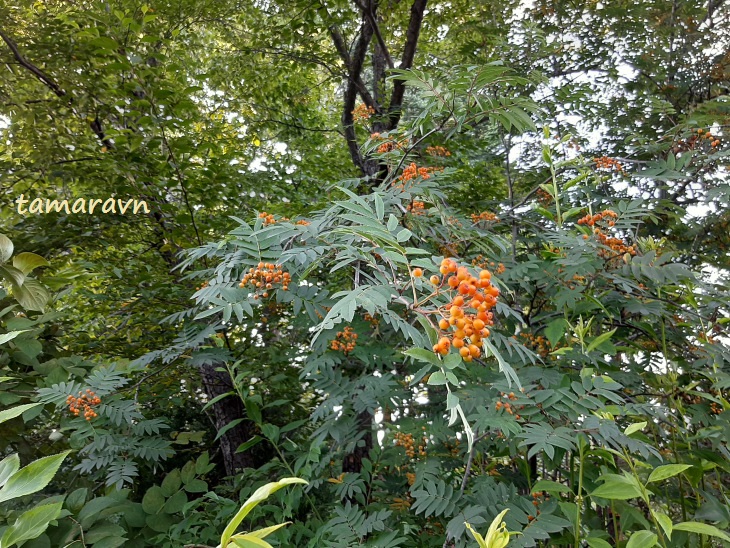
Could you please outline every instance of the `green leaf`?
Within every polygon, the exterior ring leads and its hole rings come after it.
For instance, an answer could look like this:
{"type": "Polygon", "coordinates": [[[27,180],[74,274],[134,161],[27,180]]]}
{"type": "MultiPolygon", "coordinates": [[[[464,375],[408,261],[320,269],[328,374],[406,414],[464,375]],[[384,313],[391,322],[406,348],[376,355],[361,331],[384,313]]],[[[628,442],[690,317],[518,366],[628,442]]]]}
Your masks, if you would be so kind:
{"type": "Polygon", "coordinates": [[[38,403],[25,404],[1,411],[0,412],[0,424],[19,416],[25,412],[38,406],[43,404],[40,402],[36,402],[38,403]]]}
{"type": "Polygon", "coordinates": [[[0,463],[0,487],[2,487],[7,481],[20,467],[20,462],[18,454],[15,453],[4,458],[0,463]]]}
{"type": "Polygon", "coordinates": [[[435,386],[448,384],[445,374],[441,371],[437,371],[433,373],[432,372],[426,384],[435,386]]]}
{"type": "Polygon", "coordinates": [[[673,528],[672,520],[668,516],[662,512],[651,510],[656,520],[662,528],[667,537],[671,540],[673,528]]]}
{"type": "Polygon", "coordinates": [[[163,496],[169,497],[176,493],[182,485],[181,475],[179,469],[175,469],[166,475],[161,484],[161,488],[163,496]]]}
{"type": "Polygon", "coordinates": [[[24,283],[25,279],[25,275],[18,269],[10,265],[5,264],[0,266],[0,277],[1,277],[9,281],[13,286],[14,291],[24,283]]]}
{"type": "Polygon", "coordinates": [[[551,493],[568,493],[572,492],[570,488],[563,484],[554,481],[548,480],[540,480],[534,484],[532,488],[531,493],[533,493],[545,491],[551,493]]]}
{"type": "Polygon", "coordinates": [[[13,288],[13,294],[20,305],[27,310],[43,312],[46,305],[50,299],[50,295],[45,287],[39,281],[32,279],[26,279],[22,286],[13,288]]]}
{"type": "Polygon", "coordinates": [[[600,538],[594,537],[588,537],[585,539],[590,548],[613,548],[610,543],[600,538]]]}
{"type": "Polygon", "coordinates": [[[50,266],[50,263],[45,259],[39,255],[29,252],[23,252],[13,257],[13,266],[18,269],[24,274],[28,274],[36,268],[43,266],[50,266]]]}
{"type": "Polygon", "coordinates": [[[160,486],[152,486],[146,492],[142,500],[142,508],[145,513],[152,515],[157,514],[162,508],[164,506],[165,500],[164,492],[160,486]]]}
{"type": "Polygon", "coordinates": [[[4,263],[8,261],[12,256],[14,248],[12,241],[4,234],[0,234],[0,263],[4,263]]]}
{"type": "Polygon", "coordinates": [[[208,486],[206,481],[197,478],[185,483],[184,488],[187,491],[191,493],[204,493],[208,491],[208,486]]]}
{"type": "Polygon", "coordinates": [[[398,219],[392,214],[390,214],[388,219],[387,226],[388,231],[393,232],[398,225],[398,219]]]}
{"type": "Polygon", "coordinates": [[[643,430],[647,425],[647,421],[642,421],[644,422],[635,423],[631,425],[630,425],[625,429],[624,434],[628,436],[638,431],[639,431],[643,430]]]}
{"type": "Polygon", "coordinates": [[[51,522],[59,517],[63,505],[63,501],[44,505],[33,508],[23,513],[5,532],[0,543],[4,547],[9,547],[20,542],[37,538],[45,532],[51,522]]]}
{"type": "Polygon", "coordinates": [[[566,322],[562,317],[551,322],[545,329],[545,333],[551,346],[555,347],[556,345],[564,335],[566,328],[566,322]]]}
{"type": "Polygon", "coordinates": [[[682,531],[716,537],[730,543],[730,536],[729,536],[716,527],[708,524],[697,522],[682,522],[674,525],[673,530],[676,531],[682,531]]]}
{"type": "Polygon", "coordinates": [[[20,334],[21,334],[28,331],[29,330],[22,330],[18,331],[13,331],[0,335],[0,344],[4,344],[12,340],[20,334]]]}
{"type": "Polygon", "coordinates": [[[399,232],[398,232],[396,236],[397,242],[401,243],[406,241],[411,238],[412,234],[411,230],[405,229],[404,229],[399,232]]]}
{"type": "Polygon", "coordinates": [[[658,538],[656,534],[647,530],[641,530],[632,533],[626,545],[626,548],[650,548],[656,545],[658,538]]]}
{"type": "Polygon", "coordinates": [[[4,486],[0,490],[0,502],[2,502],[37,492],[45,487],[51,480],[65,458],[71,451],[71,450],[39,459],[29,464],[12,475],[4,486]]]}
{"type": "Polygon", "coordinates": [[[670,464],[664,465],[658,467],[652,471],[648,479],[648,483],[661,481],[679,474],[687,469],[692,467],[692,465],[682,464],[670,464]]]}
{"type": "Polygon", "coordinates": [[[247,536],[252,537],[260,538],[262,539],[268,536],[277,530],[291,523],[290,521],[282,523],[267,527],[248,533],[247,536]]]}
{"type": "Polygon", "coordinates": [[[228,524],[225,529],[221,537],[221,546],[225,548],[237,528],[250,511],[261,502],[267,499],[271,494],[288,485],[295,484],[309,484],[305,480],[294,477],[288,477],[276,482],[269,483],[261,487],[250,497],[245,502],[241,508],[228,524]]]}
{"type": "Polygon", "coordinates": [[[596,489],[589,495],[592,497],[599,497],[612,500],[624,500],[634,498],[638,498],[642,496],[641,489],[629,478],[612,474],[607,474],[600,477],[599,480],[603,479],[604,483],[596,489]]]}
{"type": "Polygon", "coordinates": [[[617,329],[616,328],[608,332],[603,333],[592,340],[588,347],[586,349],[586,354],[597,348],[605,342],[609,341],[617,329]]]}
{"type": "Polygon", "coordinates": [[[440,366],[440,361],[434,352],[427,350],[422,348],[414,347],[403,352],[404,354],[417,360],[425,362],[433,365],[440,366]]]}
{"type": "Polygon", "coordinates": [[[384,217],[384,204],[382,199],[379,194],[375,193],[374,196],[374,200],[377,218],[382,221],[384,217]]]}
{"type": "Polygon", "coordinates": [[[245,535],[237,535],[231,539],[231,542],[226,546],[234,546],[237,548],[273,548],[269,543],[259,538],[251,536],[247,534],[245,535]]]}

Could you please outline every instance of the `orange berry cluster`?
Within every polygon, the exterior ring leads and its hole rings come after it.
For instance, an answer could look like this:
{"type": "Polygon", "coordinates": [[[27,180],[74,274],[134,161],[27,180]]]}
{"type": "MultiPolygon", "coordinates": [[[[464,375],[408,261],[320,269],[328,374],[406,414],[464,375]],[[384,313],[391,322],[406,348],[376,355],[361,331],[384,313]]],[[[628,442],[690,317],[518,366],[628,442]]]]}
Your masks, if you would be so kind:
{"type": "Polygon", "coordinates": [[[553,198],[551,194],[543,189],[544,188],[539,188],[536,193],[537,198],[539,202],[545,206],[551,205],[553,198]]]}
{"type": "Polygon", "coordinates": [[[357,122],[367,120],[373,115],[375,114],[375,109],[371,106],[366,106],[364,103],[357,106],[352,112],[353,117],[353,121],[357,122]]]}
{"type": "MultiPolygon", "coordinates": [[[[243,288],[250,283],[256,290],[263,290],[262,297],[267,299],[269,295],[268,290],[273,289],[275,284],[281,284],[281,289],[286,291],[291,281],[291,277],[289,273],[284,271],[281,266],[270,263],[259,262],[257,267],[250,268],[248,273],[245,274],[238,287],[243,288]]],[[[258,299],[260,295],[256,294],[253,299],[258,299]]]]}
{"type": "Polygon", "coordinates": [[[614,170],[619,173],[625,175],[626,173],[621,163],[617,160],[606,156],[593,158],[596,169],[614,170]]]}
{"type": "MultiPolygon", "coordinates": [[[[395,441],[395,445],[403,447],[405,450],[407,457],[414,458],[416,454],[416,447],[414,438],[412,434],[398,431],[394,434],[395,441]]],[[[426,442],[425,438],[422,438],[421,443],[417,446],[419,456],[424,457],[426,456],[425,446],[426,442]]]]}
{"type": "Polygon", "coordinates": [[[415,163],[411,163],[410,165],[404,168],[402,174],[391,184],[398,188],[405,189],[406,183],[419,177],[423,179],[429,179],[432,173],[444,170],[440,167],[418,167],[415,163]]]}
{"type": "Polygon", "coordinates": [[[608,226],[612,227],[615,223],[614,219],[615,219],[619,216],[612,210],[608,209],[596,214],[592,216],[590,215],[586,215],[577,221],[577,225],[584,225],[593,226],[603,220],[607,220],[608,226]]]}
{"type": "Polygon", "coordinates": [[[496,222],[499,220],[496,214],[486,211],[476,214],[471,214],[471,218],[473,223],[478,223],[483,221],[488,222],[496,222]]]}
{"type": "MultiPolygon", "coordinates": [[[[262,212],[257,216],[262,219],[265,227],[269,225],[274,224],[278,221],[277,220],[274,215],[266,212],[262,212]]],[[[288,221],[290,219],[283,217],[278,220],[284,221],[288,221]]]]}
{"type": "Polygon", "coordinates": [[[523,332],[519,334],[525,340],[524,344],[532,349],[537,353],[544,358],[550,354],[551,348],[549,341],[543,335],[536,336],[531,333],[523,332]]]}
{"type": "Polygon", "coordinates": [[[101,403],[100,399],[94,392],[87,388],[86,392],[79,391],[79,397],[74,397],[73,395],[69,395],[66,400],[66,403],[69,407],[69,411],[75,416],[79,416],[82,410],[85,419],[89,421],[98,416],[92,407],[101,403]]]}
{"type": "Polygon", "coordinates": [[[379,320],[378,318],[373,316],[368,313],[366,313],[363,318],[366,321],[370,323],[373,327],[377,327],[379,324],[379,320]]]}
{"type": "Polygon", "coordinates": [[[519,414],[515,414],[514,407],[510,402],[515,400],[517,398],[513,392],[508,393],[510,394],[502,393],[501,394],[502,397],[510,401],[502,402],[501,400],[496,402],[495,408],[498,412],[503,409],[508,413],[515,416],[518,421],[521,417],[519,414]]]}
{"type": "Polygon", "coordinates": [[[698,128],[697,133],[700,139],[703,139],[710,142],[711,147],[716,148],[720,143],[720,139],[712,135],[710,131],[706,131],[701,128],[698,128]]]}
{"type": "Polygon", "coordinates": [[[358,336],[349,325],[344,331],[336,333],[336,338],[331,341],[330,346],[331,349],[337,351],[341,351],[346,355],[354,350],[358,336]]]}
{"type": "Polygon", "coordinates": [[[455,243],[446,243],[438,247],[439,251],[442,255],[446,257],[455,256],[459,255],[458,243],[454,242],[455,243]]]}
{"type": "MultiPolygon", "coordinates": [[[[626,245],[621,239],[609,236],[600,227],[596,227],[593,231],[599,243],[604,246],[609,248],[609,250],[599,250],[598,255],[603,258],[612,258],[618,255],[623,255],[627,253],[631,255],[636,255],[636,248],[632,245],[626,245]]],[[[587,215],[576,221],[580,225],[584,225],[593,226],[602,221],[606,221],[607,226],[612,228],[615,224],[614,219],[619,216],[612,210],[605,210],[593,216],[587,215]]],[[[588,236],[584,235],[583,238],[588,240],[588,236]]]]}
{"type": "Polygon", "coordinates": [[[408,472],[406,475],[407,481],[409,486],[411,486],[415,483],[416,475],[417,474],[413,473],[408,472]]]}
{"type": "Polygon", "coordinates": [[[503,263],[496,264],[494,261],[487,262],[487,260],[484,256],[480,254],[476,258],[472,260],[472,266],[477,267],[475,268],[486,269],[488,265],[496,274],[500,274],[504,273],[506,269],[503,263]]]}
{"type": "Polygon", "coordinates": [[[678,153],[690,150],[695,150],[698,146],[700,147],[705,144],[709,144],[710,148],[716,148],[720,145],[720,140],[717,136],[712,135],[710,131],[706,131],[699,127],[688,139],[681,139],[677,141],[672,150],[675,154],[678,153]]]}
{"type": "Polygon", "coordinates": [[[440,146],[428,146],[425,151],[427,155],[433,156],[446,157],[451,156],[451,152],[444,147],[440,146]]]}
{"type": "Polygon", "coordinates": [[[717,415],[718,415],[724,411],[724,408],[720,405],[714,402],[713,401],[710,405],[710,410],[712,414],[717,415]]]}
{"type": "Polygon", "coordinates": [[[483,339],[490,335],[487,325],[493,325],[493,315],[490,311],[496,304],[500,290],[491,283],[491,273],[486,270],[480,270],[478,278],[472,275],[466,267],[457,265],[456,261],[447,258],[442,261],[439,271],[444,277],[432,276],[429,280],[439,288],[444,285],[454,292],[450,302],[438,310],[442,315],[438,325],[443,334],[433,347],[433,351],[442,355],[448,354],[452,346],[456,349],[465,361],[469,362],[481,355],[480,345],[483,339]]]}
{"type": "Polygon", "coordinates": [[[407,212],[413,215],[419,216],[425,214],[425,206],[424,202],[420,201],[413,201],[412,204],[408,204],[406,207],[407,212]]]}
{"type": "Polygon", "coordinates": [[[208,281],[204,281],[200,286],[196,287],[196,291],[199,290],[200,290],[209,286],[209,282],[208,281]]]}
{"type": "Polygon", "coordinates": [[[306,226],[310,225],[310,222],[306,220],[302,219],[303,220],[299,220],[294,224],[299,225],[306,226]]]}

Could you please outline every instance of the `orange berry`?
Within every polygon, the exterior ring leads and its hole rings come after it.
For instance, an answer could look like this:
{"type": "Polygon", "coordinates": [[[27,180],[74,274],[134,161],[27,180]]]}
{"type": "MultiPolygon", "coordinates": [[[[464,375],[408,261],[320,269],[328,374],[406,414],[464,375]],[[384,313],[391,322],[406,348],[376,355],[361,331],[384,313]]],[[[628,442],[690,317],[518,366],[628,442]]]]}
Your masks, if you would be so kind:
{"type": "Polygon", "coordinates": [[[440,279],[438,276],[434,275],[430,277],[430,282],[434,285],[439,285],[440,283],[440,279]]]}
{"type": "Polygon", "coordinates": [[[416,277],[422,277],[423,273],[423,270],[420,268],[415,268],[413,271],[413,275],[416,277]]]}
{"type": "Polygon", "coordinates": [[[468,346],[470,354],[473,358],[477,358],[481,355],[481,351],[479,347],[474,344],[472,344],[468,346]]]}
{"type": "Polygon", "coordinates": [[[464,305],[464,299],[461,295],[457,295],[452,301],[453,305],[458,306],[460,307],[464,305]]]}
{"type": "Polygon", "coordinates": [[[462,358],[470,357],[470,353],[468,348],[466,347],[461,347],[459,351],[459,355],[460,354],[462,358]]]}
{"type": "Polygon", "coordinates": [[[475,319],[472,324],[474,329],[478,331],[482,330],[485,326],[485,325],[484,321],[479,319],[475,319]]]}
{"type": "Polygon", "coordinates": [[[440,329],[445,330],[449,328],[449,323],[446,319],[442,319],[439,321],[439,325],[440,329]]]}
{"type": "Polygon", "coordinates": [[[452,344],[455,348],[462,349],[465,345],[463,338],[461,338],[455,337],[452,342],[452,344]]]}

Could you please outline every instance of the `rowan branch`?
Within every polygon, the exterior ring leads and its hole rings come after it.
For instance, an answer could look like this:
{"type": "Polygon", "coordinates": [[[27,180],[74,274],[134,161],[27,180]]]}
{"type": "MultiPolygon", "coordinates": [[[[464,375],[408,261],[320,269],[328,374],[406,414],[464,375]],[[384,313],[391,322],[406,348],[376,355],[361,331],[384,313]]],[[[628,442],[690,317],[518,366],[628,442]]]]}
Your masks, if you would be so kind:
{"type": "Polygon", "coordinates": [[[32,73],[39,80],[50,89],[59,97],[62,97],[66,96],[66,91],[61,88],[52,78],[39,68],[27,60],[20,52],[14,41],[5,33],[0,28],[0,36],[10,49],[18,63],[32,73]]]}
{"type": "MultiPolygon", "coordinates": [[[[411,68],[413,63],[424,15],[425,8],[428,0],[414,0],[411,9],[411,15],[406,35],[406,41],[399,69],[404,70],[411,68]]],[[[405,91],[405,81],[401,80],[395,80],[389,107],[389,129],[393,129],[397,126],[401,116],[401,108],[405,91]]]]}

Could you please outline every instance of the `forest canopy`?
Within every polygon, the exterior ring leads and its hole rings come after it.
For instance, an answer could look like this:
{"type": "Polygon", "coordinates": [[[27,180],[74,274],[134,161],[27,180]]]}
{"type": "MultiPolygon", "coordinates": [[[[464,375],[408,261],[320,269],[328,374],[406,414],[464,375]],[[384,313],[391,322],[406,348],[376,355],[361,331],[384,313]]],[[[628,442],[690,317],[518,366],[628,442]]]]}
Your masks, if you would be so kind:
{"type": "Polygon", "coordinates": [[[724,0],[563,1],[545,0],[182,0],[14,1],[0,5],[0,548],[111,547],[531,547],[650,548],[730,546],[730,298],[730,137],[730,5],[724,0]]]}

